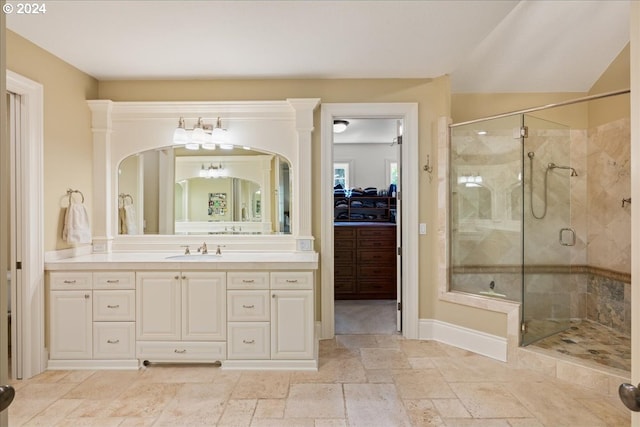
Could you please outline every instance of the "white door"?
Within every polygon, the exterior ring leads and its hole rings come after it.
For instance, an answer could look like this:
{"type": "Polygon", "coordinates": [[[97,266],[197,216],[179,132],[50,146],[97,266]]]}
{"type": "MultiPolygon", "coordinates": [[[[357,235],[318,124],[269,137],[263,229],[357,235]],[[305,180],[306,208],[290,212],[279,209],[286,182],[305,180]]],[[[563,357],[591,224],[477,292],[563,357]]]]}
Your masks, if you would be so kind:
{"type": "Polygon", "coordinates": [[[206,341],[226,339],[226,274],[221,272],[188,272],[182,274],[182,340],[206,341]]]}
{"type": "MultiPolygon", "coordinates": [[[[397,142],[396,173],[396,212],[395,216],[396,220],[397,262],[396,268],[397,306],[396,331],[402,332],[402,231],[401,210],[402,206],[401,189],[402,165],[402,141],[403,125],[402,120],[397,120],[397,142]]],[[[393,193],[388,196],[393,196],[393,193]]]]}
{"type": "Polygon", "coordinates": [[[271,290],[271,359],[309,359],[313,358],[314,343],[313,338],[313,290],[271,290]]]}
{"type": "Polygon", "coordinates": [[[50,307],[51,311],[51,332],[50,355],[51,359],[90,359],[92,355],[92,291],[88,290],[63,290],[61,291],[51,291],[50,295],[51,301],[50,307]]]}
{"type": "Polygon", "coordinates": [[[180,274],[176,272],[142,272],[136,274],[136,340],[152,340],[176,341],[181,339],[180,320],[181,293],[180,288],[180,274]]]}

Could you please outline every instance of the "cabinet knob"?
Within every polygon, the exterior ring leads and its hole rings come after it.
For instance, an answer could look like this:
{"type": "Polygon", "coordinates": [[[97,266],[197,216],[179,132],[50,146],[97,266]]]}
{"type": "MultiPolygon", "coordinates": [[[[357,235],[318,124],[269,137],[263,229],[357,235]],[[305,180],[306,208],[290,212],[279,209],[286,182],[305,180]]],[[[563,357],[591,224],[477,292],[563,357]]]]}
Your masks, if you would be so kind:
{"type": "Polygon", "coordinates": [[[181,278],[184,280],[187,278],[186,275],[182,275],[181,278]]]}
{"type": "Polygon", "coordinates": [[[108,342],[106,343],[113,344],[117,344],[119,343],[119,339],[111,340],[110,339],[106,341],[108,342]]]}
{"type": "Polygon", "coordinates": [[[289,283],[296,283],[299,281],[296,279],[287,279],[286,282],[289,283]]]}
{"type": "Polygon", "coordinates": [[[174,353],[183,354],[187,352],[187,350],[185,349],[177,350],[179,349],[174,349],[174,353]]]}
{"type": "Polygon", "coordinates": [[[76,280],[64,280],[64,282],[62,283],[69,284],[75,284],[76,282],[76,280]]]}
{"type": "Polygon", "coordinates": [[[84,297],[85,299],[89,299],[90,297],[90,295],[89,294],[85,294],[84,297]]]}
{"type": "Polygon", "coordinates": [[[119,279],[112,279],[105,281],[110,284],[115,284],[119,283],[119,279]]]}
{"type": "Polygon", "coordinates": [[[243,338],[243,343],[246,344],[254,344],[255,342],[255,340],[244,340],[243,338]]]}
{"type": "Polygon", "coordinates": [[[119,308],[119,304],[117,305],[107,305],[107,308],[114,309],[115,309],[119,308]]]}
{"type": "Polygon", "coordinates": [[[242,283],[254,283],[254,280],[252,279],[244,279],[243,278],[242,283]]]}
{"type": "Polygon", "coordinates": [[[175,276],[174,277],[175,280],[179,280],[181,278],[177,275],[175,276]]]}
{"type": "Polygon", "coordinates": [[[243,304],[242,307],[248,309],[253,309],[254,307],[253,303],[252,305],[247,305],[243,304]]]}
{"type": "Polygon", "coordinates": [[[275,299],[276,298],[276,294],[272,294],[272,298],[275,299]]]}

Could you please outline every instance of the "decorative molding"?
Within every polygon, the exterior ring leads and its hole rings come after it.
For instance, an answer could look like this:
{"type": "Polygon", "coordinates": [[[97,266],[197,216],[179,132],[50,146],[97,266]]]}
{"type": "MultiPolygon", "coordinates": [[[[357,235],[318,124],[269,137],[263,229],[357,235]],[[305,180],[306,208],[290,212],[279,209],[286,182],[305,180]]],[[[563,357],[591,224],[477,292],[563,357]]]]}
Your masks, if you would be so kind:
{"type": "Polygon", "coordinates": [[[419,339],[424,340],[432,340],[466,350],[501,361],[506,362],[508,354],[508,346],[507,339],[493,335],[432,319],[420,319],[419,323],[420,325],[419,339]]]}
{"type": "Polygon", "coordinates": [[[46,263],[79,256],[88,255],[94,251],[90,245],[82,245],[84,246],[74,247],[66,249],[45,252],[44,262],[46,263]]]}
{"type": "Polygon", "coordinates": [[[139,370],[140,364],[137,359],[131,360],[49,360],[47,368],[49,370],[139,370]]]}

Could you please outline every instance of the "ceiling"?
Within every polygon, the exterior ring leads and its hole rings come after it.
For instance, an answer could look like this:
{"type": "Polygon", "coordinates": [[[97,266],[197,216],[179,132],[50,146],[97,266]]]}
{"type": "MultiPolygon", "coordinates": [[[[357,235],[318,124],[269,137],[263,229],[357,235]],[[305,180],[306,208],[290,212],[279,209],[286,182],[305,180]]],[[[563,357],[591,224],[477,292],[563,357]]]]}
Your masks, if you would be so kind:
{"type": "Polygon", "coordinates": [[[629,41],[629,0],[514,1],[510,0],[344,1],[103,1],[46,1],[46,13],[37,15],[6,14],[8,28],[99,80],[138,79],[309,78],[431,78],[450,74],[453,92],[586,92],[629,41]]]}

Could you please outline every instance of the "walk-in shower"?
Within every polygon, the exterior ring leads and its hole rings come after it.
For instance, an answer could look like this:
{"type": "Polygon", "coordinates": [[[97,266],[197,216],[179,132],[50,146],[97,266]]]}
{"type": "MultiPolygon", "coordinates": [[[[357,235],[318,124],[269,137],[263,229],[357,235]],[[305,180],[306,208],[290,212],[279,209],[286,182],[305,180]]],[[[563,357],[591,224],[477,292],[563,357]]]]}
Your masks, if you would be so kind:
{"type": "MultiPolygon", "coordinates": [[[[553,113],[537,114],[533,109],[524,113],[502,115],[487,119],[452,125],[450,129],[449,175],[449,290],[521,302],[521,344],[527,345],[563,331],[575,329],[578,321],[592,321],[623,337],[630,332],[630,244],[625,243],[630,233],[629,205],[621,208],[620,201],[630,193],[628,119],[592,128],[574,129],[551,120],[553,113]]],[[[563,336],[565,345],[572,340],[563,336]]]]}

